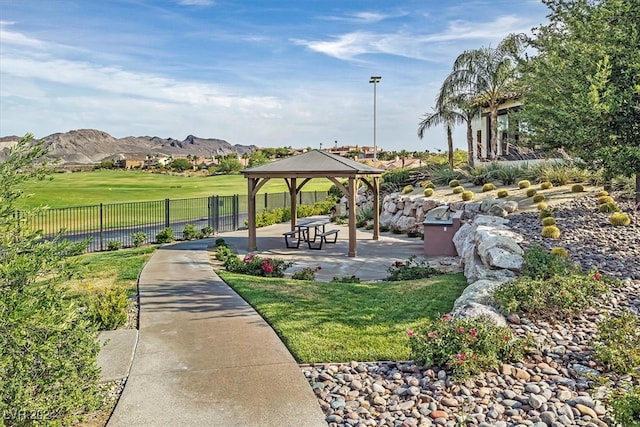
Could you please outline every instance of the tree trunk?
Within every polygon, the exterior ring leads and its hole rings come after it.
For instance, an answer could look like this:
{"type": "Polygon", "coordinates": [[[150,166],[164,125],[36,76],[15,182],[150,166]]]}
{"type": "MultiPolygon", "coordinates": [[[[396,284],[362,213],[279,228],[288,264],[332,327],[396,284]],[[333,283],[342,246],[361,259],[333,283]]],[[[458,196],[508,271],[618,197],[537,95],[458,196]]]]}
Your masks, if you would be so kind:
{"type": "Polygon", "coordinates": [[[452,127],[450,123],[448,123],[447,126],[447,130],[448,152],[448,158],[449,166],[450,170],[453,170],[454,166],[453,157],[453,153],[454,149],[453,148],[452,131],[452,127]]]}
{"type": "Polygon", "coordinates": [[[467,132],[468,154],[468,166],[472,168],[475,166],[474,159],[474,148],[473,133],[472,131],[471,120],[467,121],[467,132]]]}
{"type": "Polygon", "coordinates": [[[490,160],[494,160],[497,152],[496,147],[497,149],[497,142],[498,120],[498,106],[497,104],[491,107],[490,118],[490,132],[491,130],[490,137],[490,152],[488,156],[490,160]]]}
{"type": "Polygon", "coordinates": [[[635,203],[635,207],[636,211],[640,211],[640,171],[636,171],[636,182],[635,203]]]}

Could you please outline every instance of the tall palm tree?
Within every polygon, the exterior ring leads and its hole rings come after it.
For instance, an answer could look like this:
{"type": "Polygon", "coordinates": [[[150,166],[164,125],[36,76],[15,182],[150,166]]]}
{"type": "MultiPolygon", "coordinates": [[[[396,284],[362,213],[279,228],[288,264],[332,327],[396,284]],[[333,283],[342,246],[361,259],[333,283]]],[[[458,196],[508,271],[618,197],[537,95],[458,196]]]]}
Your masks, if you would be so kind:
{"type": "Polygon", "coordinates": [[[518,77],[517,63],[524,44],[524,35],[510,34],[495,48],[483,48],[465,51],[455,59],[452,73],[447,77],[443,85],[449,91],[468,100],[473,100],[472,104],[489,108],[490,112],[490,127],[491,131],[488,157],[493,158],[497,152],[498,110],[500,105],[515,95],[515,87],[518,77]]]}
{"type": "Polygon", "coordinates": [[[452,134],[453,126],[462,121],[462,117],[451,102],[451,98],[448,98],[439,96],[436,100],[436,106],[433,113],[425,113],[422,120],[419,122],[418,133],[418,137],[422,139],[426,130],[432,127],[443,124],[446,125],[448,149],[448,158],[449,168],[453,171],[453,151],[454,153],[452,134]]]}

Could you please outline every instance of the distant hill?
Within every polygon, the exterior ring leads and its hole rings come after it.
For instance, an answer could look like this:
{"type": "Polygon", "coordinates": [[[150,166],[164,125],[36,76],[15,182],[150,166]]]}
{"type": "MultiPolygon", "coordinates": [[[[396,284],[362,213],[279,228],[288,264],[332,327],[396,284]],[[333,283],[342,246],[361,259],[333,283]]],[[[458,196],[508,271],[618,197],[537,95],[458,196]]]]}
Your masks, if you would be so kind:
{"type": "MultiPolygon", "coordinates": [[[[171,138],[166,138],[144,136],[116,138],[103,131],[91,129],[80,129],[62,133],[57,133],[44,137],[45,147],[48,151],[47,158],[51,160],[58,160],[58,164],[72,164],[81,165],[96,164],[105,160],[118,158],[143,159],[148,155],[157,156],[179,156],[194,155],[202,157],[209,157],[234,153],[242,154],[251,152],[259,147],[253,146],[233,145],[224,140],[211,138],[201,138],[191,135],[181,141],[171,138]]],[[[19,136],[0,137],[0,160],[5,158],[10,147],[20,140],[19,136]]]]}

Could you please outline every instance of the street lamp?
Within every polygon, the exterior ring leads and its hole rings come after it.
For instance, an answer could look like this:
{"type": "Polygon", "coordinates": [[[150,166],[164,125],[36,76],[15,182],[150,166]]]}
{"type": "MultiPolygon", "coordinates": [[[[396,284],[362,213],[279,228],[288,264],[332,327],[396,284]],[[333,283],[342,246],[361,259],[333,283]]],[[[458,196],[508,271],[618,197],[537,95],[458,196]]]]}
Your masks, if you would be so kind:
{"type": "Polygon", "coordinates": [[[374,91],[373,115],[373,135],[374,151],[374,155],[373,159],[374,167],[377,167],[377,152],[376,129],[376,89],[377,83],[381,82],[381,76],[371,76],[369,82],[369,83],[373,83],[374,91]]]}

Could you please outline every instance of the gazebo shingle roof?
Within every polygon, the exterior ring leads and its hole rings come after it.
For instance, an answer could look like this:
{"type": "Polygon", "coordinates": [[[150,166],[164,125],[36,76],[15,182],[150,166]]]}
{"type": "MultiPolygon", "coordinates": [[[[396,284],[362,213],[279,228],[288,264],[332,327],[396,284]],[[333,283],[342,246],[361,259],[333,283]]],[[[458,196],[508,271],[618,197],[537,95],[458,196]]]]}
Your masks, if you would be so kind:
{"type": "Polygon", "coordinates": [[[256,175],[267,175],[274,176],[291,173],[294,174],[318,174],[327,173],[334,176],[339,176],[344,173],[347,176],[358,174],[382,174],[383,170],[337,155],[323,151],[317,150],[313,150],[301,154],[265,164],[242,171],[243,174],[256,175]]]}

